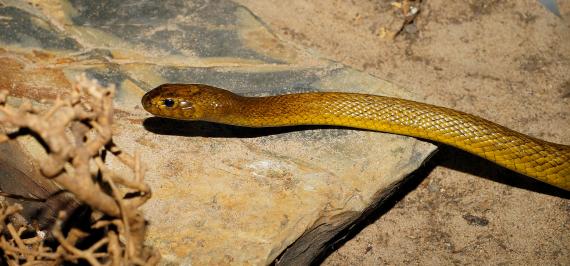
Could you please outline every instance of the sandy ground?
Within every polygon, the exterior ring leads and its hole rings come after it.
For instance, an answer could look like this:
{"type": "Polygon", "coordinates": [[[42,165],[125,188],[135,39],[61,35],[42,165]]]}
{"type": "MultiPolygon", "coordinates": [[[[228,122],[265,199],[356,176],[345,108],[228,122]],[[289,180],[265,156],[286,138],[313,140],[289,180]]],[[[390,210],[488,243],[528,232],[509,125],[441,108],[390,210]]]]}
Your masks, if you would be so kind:
{"type": "MultiPolygon", "coordinates": [[[[414,90],[424,101],[473,113],[519,131],[554,142],[570,144],[570,38],[570,2],[560,0],[562,19],[547,11],[534,0],[518,1],[449,1],[437,0],[423,1],[415,29],[402,33],[393,41],[380,37],[380,13],[390,9],[390,1],[340,1],[324,0],[269,1],[240,0],[244,4],[269,25],[280,38],[312,50],[317,54],[414,90]]],[[[570,201],[567,194],[528,180],[511,182],[512,174],[491,164],[457,151],[445,149],[436,157],[436,165],[415,180],[411,188],[395,199],[396,203],[372,217],[370,223],[323,260],[323,265],[356,264],[494,264],[570,265],[570,201]]]]}

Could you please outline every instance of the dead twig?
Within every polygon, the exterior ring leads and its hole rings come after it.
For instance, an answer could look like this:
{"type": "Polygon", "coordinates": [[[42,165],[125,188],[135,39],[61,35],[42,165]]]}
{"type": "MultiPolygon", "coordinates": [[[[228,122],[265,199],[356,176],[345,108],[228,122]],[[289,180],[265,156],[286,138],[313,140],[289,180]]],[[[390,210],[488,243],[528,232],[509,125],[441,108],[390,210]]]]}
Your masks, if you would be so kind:
{"type": "Polygon", "coordinates": [[[6,105],[8,95],[7,91],[0,91],[0,126],[6,129],[10,134],[0,133],[0,143],[17,137],[21,129],[27,129],[38,142],[44,144],[46,155],[39,170],[47,178],[52,179],[86,205],[92,209],[90,230],[104,232],[103,236],[93,241],[86,250],[79,248],[77,244],[86,242],[91,231],[82,231],[74,227],[67,232],[62,230],[66,215],[61,212],[51,232],[58,245],[50,247],[44,245],[42,234],[38,231],[35,236],[22,238],[23,232],[30,230],[27,226],[16,227],[11,223],[4,224],[9,217],[17,215],[22,206],[0,206],[0,231],[8,231],[7,235],[0,236],[0,247],[4,252],[4,257],[10,265],[42,263],[56,265],[64,261],[76,262],[85,261],[93,265],[157,264],[160,257],[157,251],[143,245],[146,228],[142,213],[137,209],[151,197],[150,187],[144,183],[144,171],[138,153],[133,156],[123,151],[112,141],[113,103],[114,87],[101,87],[96,82],[81,76],[68,97],[62,98],[58,97],[44,113],[30,101],[24,99],[18,108],[6,105]],[[134,171],[131,177],[120,176],[105,164],[106,151],[134,171]]]}

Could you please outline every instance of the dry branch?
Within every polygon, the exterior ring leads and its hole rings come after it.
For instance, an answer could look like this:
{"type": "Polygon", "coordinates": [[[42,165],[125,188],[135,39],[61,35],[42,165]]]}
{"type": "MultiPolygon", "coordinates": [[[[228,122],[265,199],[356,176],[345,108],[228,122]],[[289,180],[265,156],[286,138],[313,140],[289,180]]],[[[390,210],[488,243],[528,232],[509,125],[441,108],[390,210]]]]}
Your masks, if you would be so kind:
{"type": "Polygon", "coordinates": [[[9,134],[0,133],[0,143],[17,137],[21,134],[31,134],[38,142],[43,144],[47,155],[41,164],[40,169],[45,178],[51,178],[92,210],[90,230],[105,233],[86,249],[80,249],[77,245],[89,237],[90,232],[84,232],[76,228],[63,231],[66,213],[61,213],[52,230],[53,237],[58,241],[55,247],[44,247],[43,234],[38,233],[32,237],[22,238],[22,233],[30,228],[24,226],[17,228],[10,223],[5,224],[5,220],[22,210],[19,206],[0,206],[0,231],[7,231],[0,238],[0,247],[3,251],[4,258],[11,264],[22,264],[47,263],[56,265],[64,261],[76,262],[85,261],[93,265],[157,264],[159,257],[158,253],[149,247],[143,246],[146,226],[141,212],[138,208],[151,197],[150,188],[143,181],[144,171],[138,155],[132,156],[120,149],[112,140],[113,97],[116,89],[112,86],[104,88],[81,75],[69,96],[64,98],[57,98],[44,113],[25,99],[17,108],[6,105],[8,91],[0,91],[0,126],[8,130],[9,134]],[[105,153],[109,153],[132,170],[134,174],[130,177],[121,176],[105,165],[105,153]]]}

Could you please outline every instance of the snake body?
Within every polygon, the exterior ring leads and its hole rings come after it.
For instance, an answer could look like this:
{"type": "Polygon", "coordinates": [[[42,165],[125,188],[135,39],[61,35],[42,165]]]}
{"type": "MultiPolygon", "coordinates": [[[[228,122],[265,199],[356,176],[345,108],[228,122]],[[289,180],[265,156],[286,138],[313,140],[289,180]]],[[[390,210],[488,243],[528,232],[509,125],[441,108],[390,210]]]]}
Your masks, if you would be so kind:
{"type": "Polygon", "coordinates": [[[262,97],[243,97],[223,89],[201,84],[164,84],[143,95],[142,102],[144,109],[157,116],[187,120],[199,120],[248,127],[272,127],[302,125],[326,125],[350,127],[392,133],[420,138],[450,145],[481,157],[514,171],[566,190],[570,191],[570,146],[553,143],[522,134],[479,117],[451,109],[403,99],[366,94],[330,92],[301,93],[262,97]]]}

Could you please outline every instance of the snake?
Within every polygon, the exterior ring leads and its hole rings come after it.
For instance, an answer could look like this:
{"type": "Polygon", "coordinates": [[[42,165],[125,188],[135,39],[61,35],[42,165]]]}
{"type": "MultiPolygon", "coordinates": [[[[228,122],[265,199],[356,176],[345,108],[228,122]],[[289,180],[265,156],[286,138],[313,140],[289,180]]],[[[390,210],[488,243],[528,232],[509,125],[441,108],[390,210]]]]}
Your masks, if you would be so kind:
{"type": "Polygon", "coordinates": [[[307,92],[258,97],[242,96],[221,88],[203,84],[163,84],[145,93],[141,100],[144,109],[155,116],[180,120],[197,120],[246,127],[274,127],[312,125],[347,127],[403,135],[449,145],[480,157],[513,171],[570,192],[570,146],[546,141],[520,133],[498,124],[477,116],[449,108],[398,98],[376,95],[345,92],[307,92]]]}

